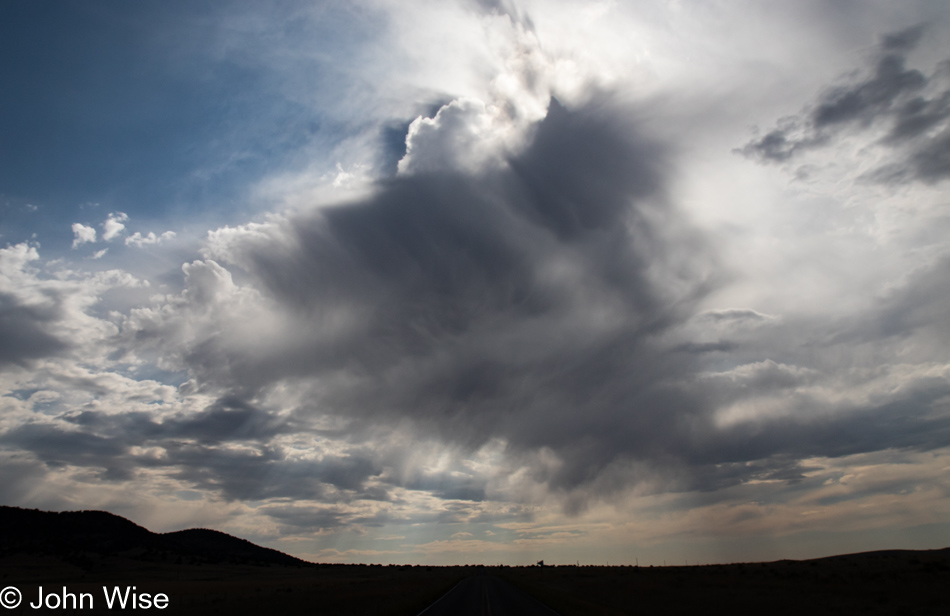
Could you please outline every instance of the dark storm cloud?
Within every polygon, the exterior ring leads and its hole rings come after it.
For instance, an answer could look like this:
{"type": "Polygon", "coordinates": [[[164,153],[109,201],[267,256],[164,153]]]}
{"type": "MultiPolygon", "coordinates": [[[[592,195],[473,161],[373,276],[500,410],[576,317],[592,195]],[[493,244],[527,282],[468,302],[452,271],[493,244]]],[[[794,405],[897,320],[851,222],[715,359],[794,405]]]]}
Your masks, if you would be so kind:
{"type": "Polygon", "coordinates": [[[259,500],[271,498],[314,499],[343,502],[359,499],[375,500],[387,498],[385,494],[364,490],[364,481],[382,472],[369,457],[355,456],[327,456],[320,460],[289,460],[285,451],[275,446],[261,446],[252,451],[202,446],[194,444],[165,443],[167,459],[136,461],[143,466],[178,467],[175,476],[198,488],[218,493],[228,500],[259,500]]]}
{"type": "Polygon", "coordinates": [[[194,487],[204,489],[230,500],[258,500],[271,498],[318,499],[346,502],[357,499],[388,500],[388,492],[363,485],[369,478],[379,475],[381,470],[369,456],[327,456],[318,461],[290,459],[282,448],[270,444],[236,449],[221,445],[215,446],[183,440],[145,438],[136,434],[108,437],[81,430],[66,430],[59,426],[30,424],[7,432],[0,440],[5,447],[30,452],[50,468],[68,465],[96,470],[109,480],[125,480],[133,477],[138,469],[161,468],[194,487]],[[130,450],[133,445],[151,448],[161,453],[134,454],[130,450]]]}
{"type": "MultiPolygon", "coordinates": [[[[519,333],[513,327],[533,324],[549,328],[573,318],[585,319],[585,307],[616,307],[622,314],[625,335],[646,336],[681,320],[703,288],[692,262],[703,250],[701,237],[690,235],[663,201],[664,153],[660,146],[641,139],[627,142],[623,125],[595,110],[571,113],[554,104],[529,151],[512,160],[510,170],[475,178],[449,173],[396,179],[384,185],[372,201],[328,210],[317,216],[297,218],[281,230],[283,245],[249,242],[238,245],[236,261],[251,272],[283,304],[314,320],[333,309],[345,308],[367,317],[355,333],[328,348],[307,348],[275,369],[279,377],[295,370],[306,376],[350,360],[371,371],[405,355],[424,354],[453,341],[471,343],[461,337],[481,331],[519,333]],[[670,235],[695,242],[691,251],[679,251],[670,235]],[[652,275],[679,265],[667,278],[652,275]]],[[[461,347],[444,359],[455,364],[447,371],[458,376],[454,390],[464,398],[506,378],[513,357],[497,358],[461,347]]],[[[264,373],[241,373],[241,381],[252,382],[275,378],[264,366],[264,373]]],[[[569,339],[576,333],[568,328],[558,333],[569,339]]],[[[213,359],[195,355],[196,365],[213,359]]],[[[557,346],[556,339],[541,343],[557,346]]]]}
{"type": "Polygon", "coordinates": [[[337,507],[298,507],[287,505],[261,507],[260,511],[281,524],[298,531],[303,530],[310,531],[336,528],[346,526],[352,523],[352,514],[337,507]]]}
{"type": "Polygon", "coordinates": [[[884,50],[888,52],[905,53],[912,51],[918,44],[923,33],[923,26],[919,25],[907,29],[886,35],[883,37],[881,45],[884,50]]]}
{"type": "MultiPolygon", "coordinates": [[[[372,198],[302,215],[280,224],[232,235],[215,250],[250,273],[269,298],[292,314],[293,341],[275,352],[256,355],[213,346],[190,353],[191,369],[247,399],[287,378],[300,386],[315,382],[311,406],[295,411],[300,422],[310,415],[335,415],[347,422],[346,437],[358,443],[379,426],[412,425],[415,432],[472,452],[496,437],[504,441],[509,464],[530,467],[530,477],[556,491],[617,491],[637,478],[616,470],[631,462],[678,469],[678,485],[703,490],[761,478],[800,481],[799,460],[814,456],[839,456],[896,447],[927,449],[949,442],[944,420],[931,416],[942,382],[924,394],[907,382],[901,394],[869,404],[842,405],[808,392],[808,388],[838,373],[836,369],[811,368],[801,338],[822,339],[816,323],[789,323],[747,308],[697,311],[697,301],[718,284],[715,254],[669,202],[665,193],[671,174],[668,150],[632,128],[631,112],[603,101],[568,110],[555,101],[529,147],[502,169],[471,175],[449,172],[396,177],[381,184],[372,198]],[[716,413],[732,404],[782,399],[791,411],[759,420],[720,424],[716,413]],[[682,340],[684,330],[727,327],[730,338],[682,340]],[[537,464],[532,456],[543,448],[556,454],[558,465],[537,464]],[[711,376],[704,372],[710,363],[740,368],[711,376]],[[351,315],[343,326],[330,317],[335,314],[351,315]]],[[[470,502],[486,498],[486,479],[460,473],[424,477],[412,473],[386,483],[470,502]]],[[[916,283],[901,290],[858,322],[884,318],[900,306],[920,305],[916,283]]],[[[376,464],[400,467],[398,456],[376,464]]],[[[936,317],[929,312],[919,318],[930,324],[936,317]]]]}
{"type": "Polygon", "coordinates": [[[303,531],[310,532],[356,526],[372,528],[387,526],[414,526],[438,524],[494,524],[511,521],[529,521],[533,513],[521,507],[509,505],[497,511],[485,512],[468,500],[454,500],[444,496],[436,511],[414,511],[379,509],[370,514],[337,505],[310,505],[278,504],[262,507],[260,511],[274,520],[296,532],[303,531]]]}
{"type": "MultiPolygon", "coordinates": [[[[811,457],[837,457],[884,450],[889,448],[925,451],[946,447],[950,440],[950,418],[937,413],[940,401],[950,393],[950,387],[944,379],[935,379],[934,383],[906,393],[887,403],[869,408],[865,405],[840,410],[833,414],[823,414],[806,421],[791,416],[770,421],[767,430],[757,424],[746,423],[717,433],[709,438],[694,441],[685,454],[690,463],[700,468],[707,464],[742,463],[754,460],[760,461],[758,472],[775,464],[784,466],[789,458],[800,459],[811,457]]],[[[822,401],[812,400],[817,405],[822,401]]]]}
{"type": "Polygon", "coordinates": [[[49,333],[48,326],[60,318],[60,310],[54,307],[39,307],[22,305],[12,294],[0,292],[0,367],[10,364],[22,365],[29,360],[55,355],[67,349],[68,345],[49,333]]]}
{"type": "MultiPolygon", "coordinates": [[[[730,500],[736,496],[727,489],[756,481],[779,481],[799,489],[817,488],[805,473],[817,470],[813,458],[835,458],[885,451],[896,457],[898,452],[931,451],[943,448],[950,444],[950,419],[941,409],[950,392],[950,385],[945,378],[934,377],[905,384],[905,389],[884,404],[852,404],[845,407],[837,407],[820,398],[796,394],[792,383],[743,387],[741,392],[733,392],[738,400],[778,388],[800,397],[800,404],[788,415],[712,429],[681,443],[674,455],[657,459],[672,474],[665,491],[706,493],[701,499],[706,504],[730,500]]],[[[714,399],[718,395],[713,388],[705,388],[705,393],[714,399]]]]}
{"type": "MultiPolygon", "coordinates": [[[[649,455],[672,446],[682,426],[701,419],[704,404],[677,389],[672,380],[691,371],[695,355],[664,348],[661,337],[693,315],[695,302],[716,282],[706,274],[714,259],[702,237],[691,230],[664,195],[670,172],[665,148],[631,129],[624,110],[605,100],[569,111],[553,101],[530,146],[503,169],[472,176],[449,172],[401,177],[386,181],[369,200],[300,216],[267,233],[234,238],[226,253],[299,320],[297,347],[257,361],[223,361],[217,352],[192,356],[195,372],[212,375],[222,362],[239,369],[228,376],[230,386],[246,395],[279,379],[319,378],[322,387],[313,408],[347,418],[353,431],[364,425],[411,420],[419,431],[474,449],[493,437],[502,437],[515,451],[551,447],[563,455],[565,466],[544,479],[565,489],[588,480],[619,455],[649,455]],[[358,316],[358,321],[325,338],[317,334],[324,317],[335,310],[358,316]]],[[[419,484],[446,496],[483,497],[478,483],[450,488],[419,484]]]]}
{"type": "MultiPolygon", "coordinates": [[[[62,415],[56,424],[26,424],[3,435],[4,447],[28,451],[45,464],[101,469],[104,478],[127,479],[139,469],[158,469],[229,500],[284,498],[348,504],[358,500],[393,501],[393,488],[424,491],[453,503],[431,521],[470,520],[478,502],[492,498],[489,478],[459,466],[425,474],[409,462],[413,448],[385,442],[388,429],[436,440],[464,455],[498,438],[506,445],[503,464],[560,493],[605,493],[624,489],[640,477],[625,464],[663,469],[681,489],[714,490],[753,480],[802,481],[801,459],[903,448],[925,450],[950,444],[950,424],[937,410],[950,391],[942,377],[907,378],[898,390],[867,403],[834,403],[807,391],[839,371],[811,365],[816,356],[800,339],[842,355],[845,338],[873,343],[892,336],[940,338],[948,266],[943,261],[912,278],[851,325],[826,336],[812,324],[790,323],[746,308],[700,311],[697,302],[718,284],[715,252],[668,200],[665,190],[673,177],[669,150],[636,130],[635,112],[602,99],[573,110],[554,103],[526,149],[503,168],[472,174],[448,172],[391,177],[366,199],[212,237],[210,254],[244,268],[264,298],[244,292],[223,268],[210,260],[185,266],[189,286],[179,303],[149,314],[132,338],[153,341],[182,339],[154,324],[169,316],[172,327],[219,331],[212,318],[260,298],[271,308],[254,316],[274,315],[267,344],[229,346],[235,336],[210,335],[177,352],[202,387],[231,392],[198,413],[158,416],[141,410],[115,415],[92,411],[62,415]],[[787,412],[732,424],[717,421],[717,411],[742,402],[755,409],[761,400],[783,400],[787,412]],[[314,459],[295,457],[280,439],[332,435],[342,450],[314,459]],[[287,383],[306,403],[276,415],[258,402],[287,383]],[[715,327],[718,335],[684,340],[684,332],[715,327]],[[538,451],[554,453],[557,464],[538,463],[538,451]]],[[[273,512],[284,524],[328,528],[345,523],[368,525],[395,520],[345,518],[330,508],[309,521],[290,510],[273,512]]],[[[581,499],[567,503],[570,512],[582,509],[581,499]]],[[[253,330],[257,322],[225,321],[253,330]]]]}
{"type": "Polygon", "coordinates": [[[697,343],[699,342],[691,342],[682,344],[674,348],[675,351],[698,354],[717,352],[728,352],[736,349],[737,344],[730,341],[720,340],[718,341],[697,343]]]}
{"type": "Polygon", "coordinates": [[[115,438],[154,439],[164,438],[177,439],[190,439],[206,444],[247,440],[266,441],[278,434],[294,431],[296,427],[242,401],[232,398],[222,398],[201,412],[157,421],[150,414],[143,412],[130,412],[119,415],[108,415],[100,412],[88,411],[66,416],[66,420],[90,430],[108,434],[115,438]]]}
{"type": "Polygon", "coordinates": [[[266,412],[232,399],[222,399],[200,413],[176,416],[159,421],[145,411],[110,415],[90,411],[64,415],[65,423],[25,424],[0,435],[0,443],[4,448],[30,452],[40,461],[51,467],[67,465],[98,470],[106,479],[121,480],[132,478],[138,468],[164,468],[193,486],[215,492],[227,499],[260,499],[278,497],[303,498],[327,498],[341,502],[355,499],[388,500],[387,491],[365,485],[367,480],[382,473],[382,469],[371,452],[355,449],[346,454],[324,456],[318,460],[300,460],[290,457],[285,449],[272,443],[275,436],[304,430],[304,426],[277,418],[266,412]],[[146,453],[133,453],[133,447],[150,448],[146,453]]]}
{"type": "Polygon", "coordinates": [[[117,479],[127,478],[129,473],[122,463],[122,457],[127,451],[126,444],[114,439],[79,430],[67,430],[55,425],[34,423],[22,425],[6,432],[0,438],[0,444],[10,448],[29,451],[48,466],[58,467],[67,465],[102,468],[109,477],[117,479]]]}
{"type": "Polygon", "coordinates": [[[904,182],[914,180],[935,182],[950,176],[950,91],[946,84],[950,62],[945,61],[929,76],[907,66],[907,55],[917,47],[925,28],[919,26],[885,36],[871,74],[862,80],[829,89],[800,115],[782,119],[776,128],[759,138],[748,143],[739,151],[746,156],[764,162],[785,162],[809,150],[826,146],[846,131],[867,129],[873,126],[883,126],[887,131],[879,143],[894,150],[898,161],[883,166],[868,175],[868,179],[886,182],[904,182]]]}

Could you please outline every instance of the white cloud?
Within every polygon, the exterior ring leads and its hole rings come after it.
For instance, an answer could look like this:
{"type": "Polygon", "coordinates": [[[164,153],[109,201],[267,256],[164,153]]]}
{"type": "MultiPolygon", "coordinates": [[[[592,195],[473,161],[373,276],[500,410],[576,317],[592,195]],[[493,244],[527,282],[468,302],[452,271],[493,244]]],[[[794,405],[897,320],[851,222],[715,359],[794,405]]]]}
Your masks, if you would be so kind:
{"type": "Polygon", "coordinates": [[[104,241],[110,241],[116,237],[125,229],[125,225],[123,223],[129,219],[128,215],[122,212],[114,212],[109,214],[107,218],[102,224],[104,230],[102,236],[104,241]]]}
{"type": "Polygon", "coordinates": [[[102,294],[112,289],[145,287],[149,284],[119,269],[90,273],[40,263],[40,256],[35,246],[22,243],[0,250],[0,291],[9,298],[10,308],[23,315],[18,317],[22,333],[32,331],[40,341],[51,338],[60,341],[60,350],[71,353],[85,362],[94,363],[111,351],[107,338],[117,332],[115,325],[109,321],[89,314],[92,307],[100,302],[102,294]]]}
{"type": "Polygon", "coordinates": [[[84,225],[80,223],[74,223],[72,226],[72,230],[75,236],[71,246],[75,249],[85,243],[94,243],[96,240],[96,231],[93,227],[84,225]]]}
{"type": "Polygon", "coordinates": [[[28,263],[39,260],[39,254],[35,246],[25,243],[20,243],[15,245],[0,249],[0,288],[13,290],[19,286],[31,280],[31,275],[28,263]]]}
{"type": "Polygon", "coordinates": [[[488,108],[481,100],[465,98],[454,101],[442,107],[433,118],[418,118],[411,124],[406,138],[407,150],[405,157],[399,162],[399,171],[404,173],[434,171],[449,169],[476,170],[488,160],[497,160],[493,146],[494,137],[491,133],[493,120],[501,112],[495,107],[488,108]]]}
{"type": "Polygon", "coordinates": [[[175,232],[171,231],[167,231],[157,236],[153,231],[144,236],[139,232],[134,233],[125,239],[125,245],[129,246],[140,247],[147,245],[158,244],[175,238],[176,236],[175,232]]]}
{"type": "Polygon", "coordinates": [[[290,338],[300,334],[274,329],[281,321],[282,311],[262,297],[256,289],[235,284],[230,272],[212,259],[183,264],[185,288],[179,295],[157,296],[155,305],[133,308],[122,322],[122,346],[128,353],[144,355],[157,354],[155,360],[161,368],[173,371],[189,369],[193,375],[201,377],[203,385],[213,389],[231,378],[229,359],[242,356],[266,356],[275,351],[290,338]]]}
{"type": "Polygon", "coordinates": [[[397,166],[401,173],[427,172],[443,170],[477,171],[488,165],[503,163],[506,155],[515,154],[526,144],[532,126],[544,117],[559,74],[566,70],[567,64],[557,62],[543,51],[535,33],[511,15],[490,15],[481,19],[498,73],[486,85],[483,95],[460,97],[442,106],[433,118],[419,116],[410,125],[406,139],[406,154],[397,166]]]}

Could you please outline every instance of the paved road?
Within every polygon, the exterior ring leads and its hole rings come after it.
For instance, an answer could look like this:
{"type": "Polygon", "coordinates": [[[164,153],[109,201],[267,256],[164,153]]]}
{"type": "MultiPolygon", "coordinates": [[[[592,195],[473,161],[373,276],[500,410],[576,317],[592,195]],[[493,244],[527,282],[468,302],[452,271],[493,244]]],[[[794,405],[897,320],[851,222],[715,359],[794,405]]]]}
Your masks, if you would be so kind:
{"type": "Polygon", "coordinates": [[[556,612],[499,577],[484,574],[467,577],[437,601],[421,612],[418,616],[559,616],[556,612]]]}

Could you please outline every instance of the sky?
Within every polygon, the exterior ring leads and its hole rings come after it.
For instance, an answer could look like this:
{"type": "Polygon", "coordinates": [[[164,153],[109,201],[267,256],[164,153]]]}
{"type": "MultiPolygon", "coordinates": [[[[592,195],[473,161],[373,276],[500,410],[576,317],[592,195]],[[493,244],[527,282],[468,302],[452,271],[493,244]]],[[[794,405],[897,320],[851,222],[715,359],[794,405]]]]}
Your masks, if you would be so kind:
{"type": "Polygon", "coordinates": [[[0,428],[0,504],[51,510],[104,509],[159,532],[212,527],[312,561],[435,564],[698,564],[802,558],[889,548],[926,549],[950,546],[950,7],[943,0],[773,2],[516,0],[250,2],[14,0],[0,4],[0,428]]]}

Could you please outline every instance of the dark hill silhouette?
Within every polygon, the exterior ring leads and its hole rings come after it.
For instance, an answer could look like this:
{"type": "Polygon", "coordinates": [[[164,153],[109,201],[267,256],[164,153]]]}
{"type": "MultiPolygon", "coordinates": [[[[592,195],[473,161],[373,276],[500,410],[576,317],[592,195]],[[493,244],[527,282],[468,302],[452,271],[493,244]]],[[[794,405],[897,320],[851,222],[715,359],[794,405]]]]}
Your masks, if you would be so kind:
{"type": "MultiPolygon", "coordinates": [[[[565,616],[582,616],[638,613],[676,616],[758,614],[780,616],[860,614],[866,616],[901,614],[950,615],[950,549],[922,550],[886,550],[803,560],[692,566],[581,566],[573,565],[460,567],[312,564],[216,531],[199,528],[158,535],[121,517],[101,511],[48,512],[0,506],[0,587],[18,587],[25,599],[38,597],[39,587],[100,594],[103,586],[137,585],[141,591],[167,593],[173,607],[166,611],[183,616],[214,614],[360,614],[388,616],[414,615],[436,603],[466,576],[499,576],[565,616]]],[[[98,600],[94,613],[112,613],[98,600]]]]}
{"type": "Polygon", "coordinates": [[[120,516],[102,511],[83,511],[53,512],[0,506],[0,556],[26,554],[68,557],[74,558],[78,555],[118,556],[142,560],[296,566],[311,564],[273,549],[262,547],[245,540],[218,531],[206,529],[192,529],[162,534],[152,532],[120,516]]]}
{"type": "Polygon", "coordinates": [[[209,559],[216,559],[223,561],[249,563],[267,563],[281,565],[307,565],[311,564],[273,549],[261,547],[249,541],[229,535],[219,531],[201,528],[184,530],[160,535],[171,545],[178,545],[182,550],[198,553],[209,559]]]}

